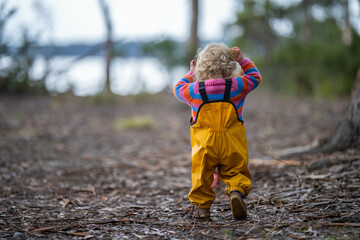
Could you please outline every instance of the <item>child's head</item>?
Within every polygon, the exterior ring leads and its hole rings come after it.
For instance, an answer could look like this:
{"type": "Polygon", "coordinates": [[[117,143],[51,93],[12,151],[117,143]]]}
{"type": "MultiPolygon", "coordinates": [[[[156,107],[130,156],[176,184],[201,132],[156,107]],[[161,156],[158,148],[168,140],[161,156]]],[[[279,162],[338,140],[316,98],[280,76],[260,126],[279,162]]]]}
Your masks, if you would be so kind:
{"type": "Polygon", "coordinates": [[[229,53],[229,49],[226,45],[222,44],[215,43],[211,43],[206,46],[203,50],[198,52],[196,59],[196,62],[194,74],[197,81],[205,81],[209,79],[221,78],[223,79],[230,78],[238,74],[241,70],[239,63],[232,59],[229,53]]]}

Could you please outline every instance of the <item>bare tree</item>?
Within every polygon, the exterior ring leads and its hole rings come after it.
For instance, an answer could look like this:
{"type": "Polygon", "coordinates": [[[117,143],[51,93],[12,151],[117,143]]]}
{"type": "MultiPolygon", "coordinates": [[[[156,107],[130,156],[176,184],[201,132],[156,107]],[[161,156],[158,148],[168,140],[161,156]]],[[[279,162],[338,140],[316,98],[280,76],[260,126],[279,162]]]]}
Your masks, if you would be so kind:
{"type": "Polygon", "coordinates": [[[111,80],[111,65],[113,57],[113,41],[112,37],[113,31],[112,20],[111,22],[110,16],[109,7],[105,0],[98,0],[103,16],[106,27],[106,32],[107,32],[106,36],[105,49],[106,55],[105,53],[106,69],[106,78],[105,83],[104,90],[103,90],[105,94],[111,93],[111,86],[110,88],[111,80]]]}
{"type": "Polygon", "coordinates": [[[188,46],[188,53],[190,54],[194,54],[194,52],[198,47],[199,43],[198,32],[198,27],[199,9],[199,1],[197,0],[191,0],[192,2],[192,16],[191,25],[190,36],[188,46]]]}
{"type": "Polygon", "coordinates": [[[304,23],[303,36],[304,40],[306,43],[310,42],[310,41],[312,37],[312,30],[313,32],[312,25],[312,19],[311,8],[311,4],[310,0],[304,0],[301,2],[305,16],[304,23]]]}
{"type": "Polygon", "coordinates": [[[352,39],[352,29],[350,23],[350,15],[349,6],[350,8],[349,2],[348,0],[344,0],[343,2],[344,14],[344,26],[342,32],[342,40],[344,44],[348,46],[351,45],[352,39]]]}

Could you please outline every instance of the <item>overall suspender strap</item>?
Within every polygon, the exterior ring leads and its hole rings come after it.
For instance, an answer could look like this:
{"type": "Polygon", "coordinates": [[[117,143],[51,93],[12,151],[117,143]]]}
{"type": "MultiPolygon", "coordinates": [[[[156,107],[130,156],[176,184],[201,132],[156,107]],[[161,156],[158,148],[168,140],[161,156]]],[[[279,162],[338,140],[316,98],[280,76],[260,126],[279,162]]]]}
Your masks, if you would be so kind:
{"type": "Polygon", "coordinates": [[[203,82],[199,82],[199,90],[203,103],[209,102],[208,101],[208,100],[205,89],[205,83],[203,82]]]}
{"type": "Polygon", "coordinates": [[[230,97],[231,87],[232,83],[232,79],[226,79],[225,85],[224,100],[229,101],[230,97]]]}

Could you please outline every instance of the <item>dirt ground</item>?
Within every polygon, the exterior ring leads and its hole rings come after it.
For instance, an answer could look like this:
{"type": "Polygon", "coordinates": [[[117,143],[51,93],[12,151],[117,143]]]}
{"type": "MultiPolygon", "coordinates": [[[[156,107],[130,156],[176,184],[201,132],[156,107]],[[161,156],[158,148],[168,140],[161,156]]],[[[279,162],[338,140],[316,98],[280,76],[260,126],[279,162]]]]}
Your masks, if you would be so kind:
{"type": "Polygon", "coordinates": [[[153,96],[145,95],[112,99],[104,101],[95,97],[85,98],[66,96],[44,97],[18,97],[0,96],[0,239],[169,239],[360,239],[360,149],[352,149],[327,155],[323,154],[301,156],[293,159],[276,160],[285,149],[311,144],[329,135],[340,121],[347,106],[347,99],[325,100],[310,100],[305,98],[283,97],[256,90],[246,101],[244,114],[250,157],[250,168],[253,179],[252,191],[246,200],[250,216],[244,221],[233,221],[228,199],[224,192],[224,183],[215,186],[217,197],[212,207],[212,217],[208,220],[193,219],[187,195],[191,185],[190,173],[191,167],[189,124],[190,109],[179,102],[169,92],[153,96]]]}

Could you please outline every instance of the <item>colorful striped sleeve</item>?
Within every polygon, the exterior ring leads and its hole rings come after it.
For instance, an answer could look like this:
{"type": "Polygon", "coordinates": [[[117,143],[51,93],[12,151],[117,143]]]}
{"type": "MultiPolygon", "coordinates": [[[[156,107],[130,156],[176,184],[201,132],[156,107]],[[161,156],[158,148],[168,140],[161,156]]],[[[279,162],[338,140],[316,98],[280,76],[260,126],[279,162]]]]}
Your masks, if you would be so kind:
{"type": "Polygon", "coordinates": [[[250,59],[246,58],[240,62],[240,64],[244,72],[243,76],[237,78],[238,83],[240,82],[239,86],[240,85],[242,85],[242,93],[246,95],[247,94],[256,88],[261,82],[261,76],[258,70],[254,64],[250,59]]]}
{"type": "Polygon", "coordinates": [[[192,77],[193,73],[191,71],[186,75],[175,85],[174,90],[174,95],[181,101],[189,105],[192,100],[192,94],[189,92],[193,92],[191,89],[191,83],[193,82],[193,78],[192,77]]]}

